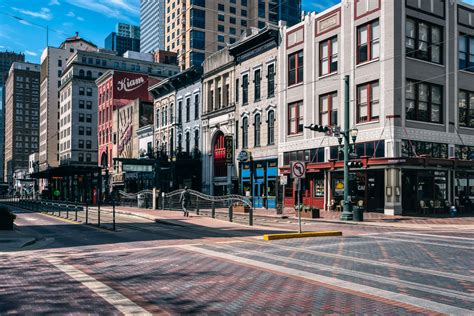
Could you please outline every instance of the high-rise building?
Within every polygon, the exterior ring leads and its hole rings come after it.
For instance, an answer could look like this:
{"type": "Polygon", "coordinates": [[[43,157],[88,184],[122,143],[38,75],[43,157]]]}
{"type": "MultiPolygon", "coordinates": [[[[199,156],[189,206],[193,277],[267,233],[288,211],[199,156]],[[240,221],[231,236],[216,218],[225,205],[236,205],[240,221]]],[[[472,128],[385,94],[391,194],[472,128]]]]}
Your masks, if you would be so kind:
{"type": "Polygon", "coordinates": [[[13,183],[13,177],[14,173],[28,168],[29,154],[38,151],[39,107],[40,75],[40,65],[23,62],[14,62],[11,66],[5,84],[5,163],[6,173],[5,180],[10,183],[13,183]]]}
{"type": "Polygon", "coordinates": [[[61,44],[59,48],[51,47],[47,47],[43,52],[41,58],[41,82],[40,105],[40,145],[39,156],[40,170],[58,166],[59,162],[58,146],[58,141],[59,137],[58,132],[59,93],[60,80],[68,58],[72,54],[78,50],[94,51],[98,49],[94,44],[83,39],[77,35],[67,39],[61,44]]]}
{"type": "Polygon", "coordinates": [[[123,55],[127,51],[131,51],[140,52],[140,38],[134,38],[130,37],[122,36],[115,32],[111,32],[106,38],[104,42],[104,48],[115,51],[119,55],[123,55]]]}
{"type": "Polygon", "coordinates": [[[20,62],[24,62],[25,60],[25,55],[21,53],[19,53],[4,51],[6,52],[0,52],[0,85],[1,87],[4,83],[10,69],[12,63],[16,61],[20,62]]]}
{"type": "Polygon", "coordinates": [[[158,49],[164,49],[165,45],[165,0],[140,0],[140,24],[141,52],[149,53],[158,49]]]}
{"type": "Polygon", "coordinates": [[[116,31],[117,35],[130,38],[136,39],[140,39],[140,27],[135,25],[123,23],[117,23],[116,27],[116,31]]]}
{"type": "Polygon", "coordinates": [[[275,0],[231,1],[227,3],[220,3],[216,1],[192,0],[171,0],[166,2],[166,13],[165,50],[177,52],[179,63],[182,69],[186,69],[193,65],[200,65],[206,57],[230,44],[235,43],[248,28],[263,28],[269,23],[277,25],[280,20],[284,20],[288,26],[300,22],[301,10],[301,0],[275,0]]]}
{"type": "Polygon", "coordinates": [[[10,52],[4,51],[6,52],[0,52],[0,178],[3,182],[4,174],[4,150],[5,146],[4,139],[4,93],[4,82],[12,63],[16,61],[21,62],[25,62],[25,55],[21,53],[10,52]]]}

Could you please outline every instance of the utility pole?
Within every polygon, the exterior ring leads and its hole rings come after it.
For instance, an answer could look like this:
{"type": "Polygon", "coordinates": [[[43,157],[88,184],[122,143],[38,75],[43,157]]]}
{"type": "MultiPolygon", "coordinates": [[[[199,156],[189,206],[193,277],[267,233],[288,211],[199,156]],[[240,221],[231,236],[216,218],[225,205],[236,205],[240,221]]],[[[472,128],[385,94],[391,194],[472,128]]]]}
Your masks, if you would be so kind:
{"type": "Polygon", "coordinates": [[[349,195],[350,186],[349,188],[349,145],[350,147],[349,138],[349,113],[350,109],[349,104],[350,95],[349,84],[349,75],[346,75],[344,79],[345,85],[344,115],[344,128],[343,132],[344,138],[344,199],[343,211],[340,217],[341,220],[352,220],[353,218],[352,206],[349,200],[350,196],[349,195]]]}

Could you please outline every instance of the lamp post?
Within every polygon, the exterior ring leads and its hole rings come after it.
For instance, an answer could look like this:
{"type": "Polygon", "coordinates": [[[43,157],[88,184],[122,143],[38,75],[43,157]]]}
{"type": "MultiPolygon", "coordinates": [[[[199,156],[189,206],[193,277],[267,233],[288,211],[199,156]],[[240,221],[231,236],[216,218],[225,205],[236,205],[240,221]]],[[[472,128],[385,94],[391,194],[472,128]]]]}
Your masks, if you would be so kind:
{"type": "MultiPolygon", "coordinates": [[[[340,219],[345,221],[353,219],[353,215],[352,204],[350,200],[349,192],[350,188],[349,170],[350,150],[350,142],[349,135],[354,143],[354,146],[358,133],[358,129],[355,127],[349,130],[349,113],[350,109],[349,104],[349,76],[347,75],[344,80],[345,82],[345,91],[344,114],[344,129],[341,133],[344,139],[344,200],[343,211],[341,214],[340,219]]],[[[340,145],[342,140],[339,140],[340,145]]]]}

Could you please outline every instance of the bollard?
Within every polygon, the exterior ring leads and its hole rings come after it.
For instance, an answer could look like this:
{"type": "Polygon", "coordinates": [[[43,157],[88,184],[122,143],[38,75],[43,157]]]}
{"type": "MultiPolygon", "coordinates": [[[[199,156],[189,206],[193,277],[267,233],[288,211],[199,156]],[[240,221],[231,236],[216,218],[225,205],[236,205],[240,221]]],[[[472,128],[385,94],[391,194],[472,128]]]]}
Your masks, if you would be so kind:
{"type": "Polygon", "coordinates": [[[97,207],[98,216],[97,214],[98,218],[98,224],[97,224],[99,228],[100,226],[100,201],[98,204],[98,209],[97,207]]]}
{"type": "Polygon", "coordinates": [[[77,202],[75,204],[75,220],[77,223],[78,219],[78,210],[79,206],[77,202]]]}
{"type": "Polygon", "coordinates": [[[69,219],[69,206],[70,205],[66,204],[66,218],[69,219]]]}
{"type": "Polygon", "coordinates": [[[215,208],[214,201],[212,201],[211,204],[211,209],[212,207],[211,213],[211,217],[214,218],[215,218],[215,208]]]}
{"type": "Polygon", "coordinates": [[[229,207],[229,222],[233,222],[233,208],[231,204],[229,207]]]}
{"type": "Polygon", "coordinates": [[[253,226],[253,210],[254,212],[253,205],[250,209],[249,214],[249,226],[253,226]]]}
{"type": "Polygon", "coordinates": [[[88,224],[88,203],[86,198],[85,204],[86,208],[85,223],[88,224]]]}
{"type": "Polygon", "coordinates": [[[199,197],[196,197],[196,215],[199,215],[199,197]]]}
{"type": "Polygon", "coordinates": [[[112,210],[113,220],[112,218],[113,222],[113,229],[115,232],[116,228],[115,213],[115,203],[113,199],[112,202],[112,210]]]}

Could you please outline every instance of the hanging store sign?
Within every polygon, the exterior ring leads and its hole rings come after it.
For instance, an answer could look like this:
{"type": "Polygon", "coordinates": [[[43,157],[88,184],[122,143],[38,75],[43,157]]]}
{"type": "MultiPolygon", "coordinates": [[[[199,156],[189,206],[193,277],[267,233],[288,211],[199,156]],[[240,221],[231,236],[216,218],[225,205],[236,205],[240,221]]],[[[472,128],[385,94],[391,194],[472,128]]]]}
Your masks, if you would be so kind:
{"type": "Polygon", "coordinates": [[[244,162],[248,162],[250,160],[250,156],[251,156],[249,151],[246,150],[242,150],[239,154],[237,158],[238,161],[243,163],[244,162]]]}
{"type": "Polygon", "coordinates": [[[225,136],[224,140],[225,152],[225,159],[226,163],[231,164],[232,164],[234,159],[233,146],[233,137],[231,136],[225,136]]]}

